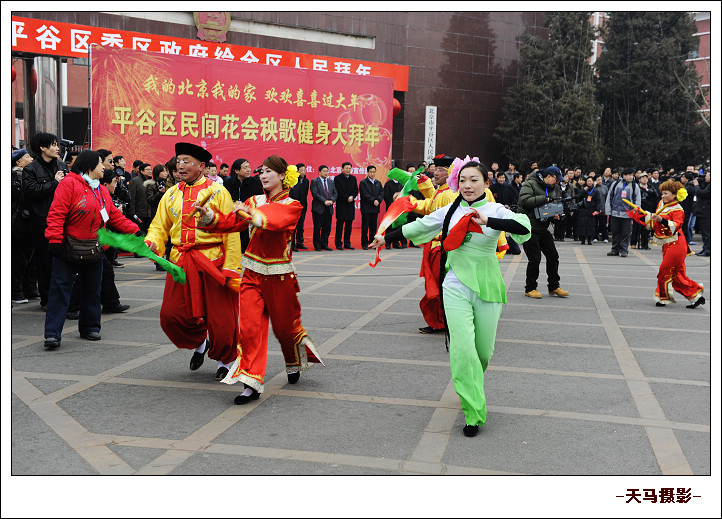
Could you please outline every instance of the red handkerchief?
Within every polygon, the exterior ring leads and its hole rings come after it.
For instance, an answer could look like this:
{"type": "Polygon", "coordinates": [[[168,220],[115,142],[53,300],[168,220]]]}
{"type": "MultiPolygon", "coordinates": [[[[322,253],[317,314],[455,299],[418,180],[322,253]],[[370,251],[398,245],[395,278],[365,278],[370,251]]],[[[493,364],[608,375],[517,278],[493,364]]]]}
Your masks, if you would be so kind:
{"type": "Polygon", "coordinates": [[[475,232],[483,234],[481,227],[475,222],[471,218],[477,215],[474,212],[465,214],[458,223],[451,229],[443,243],[444,250],[447,251],[453,250],[459,247],[463,242],[468,232],[475,232]]]}

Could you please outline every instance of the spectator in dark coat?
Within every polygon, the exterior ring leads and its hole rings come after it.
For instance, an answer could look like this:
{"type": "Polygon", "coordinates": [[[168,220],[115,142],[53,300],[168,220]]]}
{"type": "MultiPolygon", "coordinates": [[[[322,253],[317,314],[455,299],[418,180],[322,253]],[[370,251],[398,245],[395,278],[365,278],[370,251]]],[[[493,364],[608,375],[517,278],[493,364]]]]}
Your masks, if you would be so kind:
{"type": "Polygon", "coordinates": [[[34,160],[24,148],[12,152],[11,229],[11,287],[12,303],[17,304],[27,303],[29,299],[39,297],[37,293],[37,271],[32,261],[33,251],[32,228],[29,211],[25,204],[22,183],[22,172],[24,167],[34,160]]]}
{"type": "Polygon", "coordinates": [[[48,251],[49,242],[45,235],[48,213],[58,184],[64,178],[68,171],[67,165],[60,159],[57,137],[53,134],[38,131],[30,140],[30,146],[34,161],[24,167],[22,175],[22,184],[26,207],[29,210],[38,277],[38,289],[40,296],[40,304],[44,309],[47,305],[52,267],[52,260],[48,251]]]}
{"type": "Polygon", "coordinates": [[[146,194],[146,190],[147,186],[153,183],[151,164],[144,163],[139,166],[139,175],[132,179],[130,185],[130,190],[131,200],[129,204],[129,211],[132,216],[131,218],[139,227],[142,233],[146,233],[150,225],[152,217],[151,211],[146,194]]]}
{"type": "Polygon", "coordinates": [[[349,161],[342,164],[342,174],[334,177],[334,184],[337,192],[336,209],[336,224],[335,245],[338,250],[348,249],[355,250],[351,245],[351,234],[353,222],[355,215],[355,199],[358,194],[358,185],[356,177],[351,174],[352,165],[349,161]]]}
{"type": "Polygon", "coordinates": [[[507,175],[503,172],[498,172],[496,175],[496,183],[492,184],[489,188],[494,196],[495,202],[503,205],[508,209],[517,205],[518,193],[507,181],[507,175]]]}
{"type": "Polygon", "coordinates": [[[378,216],[380,211],[380,207],[384,194],[383,187],[380,181],[375,179],[376,171],[376,167],[370,164],[367,168],[367,177],[361,181],[359,186],[360,196],[360,211],[362,216],[361,239],[362,248],[368,251],[368,245],[373,242],[374,237],[378,228],[378,216]]]}
{"type": "MultiPolygon", "coordinates": [[[[252,169],[249,161],[243,158],[238,158],[233,163],[231,167],[231,174],[228,179],[224,180],[223,185],[229,192],[233,201],[239,201],[244,202],[252,196],[263,194],[263,188],[259,176],[251,176],[252,169]]],[[[249,229],[240,232],[241,246],[242,253],[244,252],[250,240],[249,229]]]]}
{"type": "Polygon", "coordinates": [[[682,230],[689,245],[696,245],[692,238],[694,223],[690,224],[690,220],[694,213],[695,203],[695,199],[697,192],[697,188],[692,181],[696,179],[696,174],[687,170],[681,175],[679,180],[687,191],[688,195],[684,200],[680,202],[685,214],[682,230]]]}
{"type": "Polygon", "coordinates": [[[579,236],[581,240],[581,244],[585,244],[585,240],[588,245],[592,245],[597,229],[597,222],[596,217],[602,209],[603,203],[601,193],[594,181],[594,177],[587,177],[582,190],[577,213],[578,214],[577,225],[579,236]]]}
{"type": "Polygon", "coordinates": [[[697,255],[702,256],[711,256],[711,197],[710,172],[707,171],[702,182],[696,179],[691,182],[696,183],[697,191],[697,200],[694,212],[696,216],[703,242],[703,246],[702,251],[697,255]]]}
{"type": "Polygon", "coordinates": [[[301,163],[296,165],[299,175],[297,183],[290,189],[289,194],[290,197],[300,202],[303,208],[292,238],[292,250],[297,251],[300,249],[306,250],[307,248],[304,244],[304,228],[307,211],[309,187],[309,181],[306,175],[306,171],[305,164],[301,163]]]}

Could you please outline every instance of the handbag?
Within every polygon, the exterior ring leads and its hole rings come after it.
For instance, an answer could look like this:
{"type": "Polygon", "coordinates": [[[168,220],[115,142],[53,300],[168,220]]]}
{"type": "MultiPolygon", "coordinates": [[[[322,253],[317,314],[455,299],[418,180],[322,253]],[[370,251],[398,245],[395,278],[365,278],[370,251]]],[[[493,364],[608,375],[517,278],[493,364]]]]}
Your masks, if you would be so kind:
{"type": "Polygon", "coordinates": [[[66,261],[72,262],[87,263],[102,261],[102,248],[97,238],[93,239],[80,239],[67,235],[64,244],[66,261]]]}

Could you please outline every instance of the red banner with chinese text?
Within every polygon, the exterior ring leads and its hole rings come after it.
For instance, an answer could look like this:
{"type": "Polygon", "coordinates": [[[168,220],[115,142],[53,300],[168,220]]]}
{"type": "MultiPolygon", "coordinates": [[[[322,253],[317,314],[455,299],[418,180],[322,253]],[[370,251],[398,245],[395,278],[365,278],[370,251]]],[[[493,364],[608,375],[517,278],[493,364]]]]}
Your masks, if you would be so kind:
{"type": "Polygon", "coordinates": [[[116,48],[123,48],[174,55],[185,55],[227,61],[237,61],[283,67],[300,68],[341,73],[351,75],[368,75],[393,78],[395,91],[408,91],[408,66],[387,63],[305,54],[295,52],[172,37],[160,35],[12,16],[12,50],[34,54],[87,58],[89,48],[92,44],[116,48]]]}
{"type": "Polygon", "coordinates": [[[349,76],[328,72],[168,55],[93,45],[91,49],[91,77],[92,149],[106,148],[125,157],[128,163],[140,159],[151,164],[164,163],[173,156],[175,143],[180,141],[197,143],[211,152],[214,162],[231,164],[237,158],[247,158],[255,169],[270,154],[279,154],[291,164],[302,162],[307,165],[308,179],[316,178],[318,165],[328,165],[331,175],[340,173],[342,162],[350,162],[359,181],[365,176],[366,166],[372,164],[377,167],[377,178],[383,181],[391,166],[393,81],[389,78],[349,76]]]}

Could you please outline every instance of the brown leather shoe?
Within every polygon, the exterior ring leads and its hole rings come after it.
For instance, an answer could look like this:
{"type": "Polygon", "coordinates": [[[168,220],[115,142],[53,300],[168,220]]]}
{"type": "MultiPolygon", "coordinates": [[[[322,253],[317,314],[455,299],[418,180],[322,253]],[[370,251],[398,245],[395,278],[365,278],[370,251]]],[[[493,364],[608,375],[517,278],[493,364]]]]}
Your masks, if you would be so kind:
{"type": "Polygon", "coordinates": [[[539,299],[542,298],[542,295],[538,290],[534,289],[534,290],[527,292],[524,294],[528,297],[535,298],[539,299]]]}
{"type": "Polygon", "coordinates": [[[554,290],[549,292],[549,295],[555,295],[559,297],[566,297],[570,294],[566,291],[559,287],[554,290]]]}

